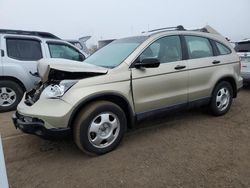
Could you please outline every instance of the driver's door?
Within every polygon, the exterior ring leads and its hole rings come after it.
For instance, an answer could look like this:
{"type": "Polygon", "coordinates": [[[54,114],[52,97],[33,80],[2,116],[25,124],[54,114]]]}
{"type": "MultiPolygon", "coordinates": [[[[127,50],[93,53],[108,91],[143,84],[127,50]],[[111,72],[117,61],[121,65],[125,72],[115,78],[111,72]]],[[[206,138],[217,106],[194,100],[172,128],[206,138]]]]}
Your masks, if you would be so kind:
{"type": "Polygon", "coordinates": [[[134,102],[136,113],[138,114],[146,112],[151,112],[155,110],[160,110],[169,107],[173,107],[180,104],[187,104],[188,82],[188,73],[186,69],[186,64],[185,60],[182,60],[182,51],[181,44],[179,36],[168,36],[157,40],[150,45],[139,57],[139,61],[146,58],[157,58],[160,62],[160,66],[156,68],[132,68],[132,82],[134,102]]]}

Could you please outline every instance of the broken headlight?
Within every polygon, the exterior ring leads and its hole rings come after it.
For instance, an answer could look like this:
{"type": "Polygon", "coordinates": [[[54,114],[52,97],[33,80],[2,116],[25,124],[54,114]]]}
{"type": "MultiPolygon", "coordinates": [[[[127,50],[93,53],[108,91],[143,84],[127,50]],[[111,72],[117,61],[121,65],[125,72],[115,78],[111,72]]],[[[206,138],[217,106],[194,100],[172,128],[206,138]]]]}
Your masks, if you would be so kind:
{"type": "Polygon", "coordinates": [[[69,90],[73,85],[77,83],[77,80],[64,80],[62,81],[58,84],[53,84],[46,87],[41,94],[40,98],[59,98],[63,96],[67,90],[69,90]]]}

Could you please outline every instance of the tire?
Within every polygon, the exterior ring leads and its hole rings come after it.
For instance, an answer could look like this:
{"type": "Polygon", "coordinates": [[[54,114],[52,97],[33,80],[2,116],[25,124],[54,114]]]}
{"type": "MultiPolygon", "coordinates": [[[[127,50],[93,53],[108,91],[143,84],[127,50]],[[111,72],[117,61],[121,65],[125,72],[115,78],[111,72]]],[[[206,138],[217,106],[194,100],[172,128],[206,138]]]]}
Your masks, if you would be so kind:
{"type": "Polygon", "coordinates": [[[0,83],[0,112],[5,112],[13,110],[15,110],[17,106],[21,100],[24,93],[24,92],[20,85],[13,81],[7,80],[1,80],[0,83]]]}
{"type": "Polygon", "coordinates": [[[127,122],[125,114],[121,108],[117,105],[111,102],[107,101],[100,101],[91,103],[81,110],[78,115],[74,124],[73,130],[73,134],[74,140],[77,146],[83,151],[88,154],[93,155],[93,154],[98,155],[104,154],[113,150],[118,146],[125,134],[127,127],[127,122]]]}
{"type": "Polygon", "coordinates": [[[225,81],[221,81],[223,82],[218,83],[215,88],[213,92],[212,97],[210,104],[210,109],[212,114],[216,116],[220,116],[226,114],[229,110],[231,106],[233,98],[233,90],[231,84],[225,81]]]}

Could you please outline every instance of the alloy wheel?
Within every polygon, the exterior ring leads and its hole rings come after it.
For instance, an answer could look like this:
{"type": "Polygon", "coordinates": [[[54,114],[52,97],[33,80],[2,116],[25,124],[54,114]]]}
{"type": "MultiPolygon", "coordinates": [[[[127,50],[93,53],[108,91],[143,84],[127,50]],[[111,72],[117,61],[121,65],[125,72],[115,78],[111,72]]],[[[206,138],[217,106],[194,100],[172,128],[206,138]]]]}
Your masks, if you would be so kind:
{"type": "Polygon", "coordinates": [[[5,107],[10,106],[15,103],[17,96],[16,98],[16,94],[14,90],[10,88],[6,87],[1,87],[0,90],[0,106],[5,107]]]}

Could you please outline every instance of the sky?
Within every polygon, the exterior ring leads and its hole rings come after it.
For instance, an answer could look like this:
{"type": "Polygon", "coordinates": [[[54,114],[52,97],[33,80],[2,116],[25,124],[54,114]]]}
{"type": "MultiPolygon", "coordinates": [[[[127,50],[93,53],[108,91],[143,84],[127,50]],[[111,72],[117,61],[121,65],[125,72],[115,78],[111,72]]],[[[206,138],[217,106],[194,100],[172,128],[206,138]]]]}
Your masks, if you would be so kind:
{"type": "Polygon", "coordinates": [[[96,43],[97,40],[109,39],[125,37],[140,34],[142,31],[164,27],[182,25],[186,28],[200,28],[208,24],[214,28],[219,32],[233,41],[240,40],[244,38],[250,38],[250,0],[171,0],[81,0],[0,0],[0,28],[5,29],[36,30],[50,32],[64,39],[74,39],[88,35],[92,35],[91,43],[96,43]]]}

